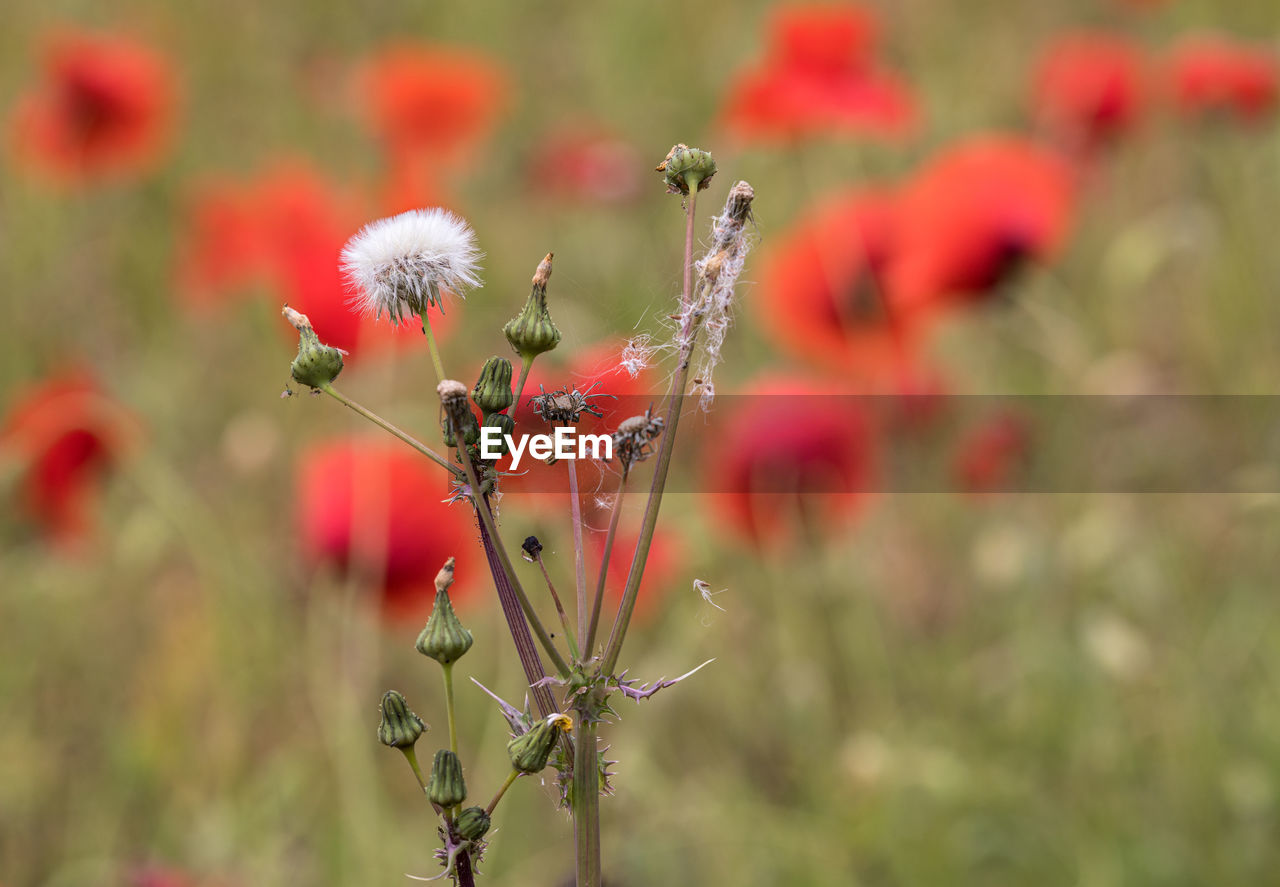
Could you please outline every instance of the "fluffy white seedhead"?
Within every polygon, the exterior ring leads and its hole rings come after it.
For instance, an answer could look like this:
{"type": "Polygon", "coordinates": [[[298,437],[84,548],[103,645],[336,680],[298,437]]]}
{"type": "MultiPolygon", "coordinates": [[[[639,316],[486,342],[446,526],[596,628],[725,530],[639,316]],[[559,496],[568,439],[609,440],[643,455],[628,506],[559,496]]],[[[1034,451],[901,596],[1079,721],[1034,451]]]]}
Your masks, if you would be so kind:
{"type": "Polygon", "coordinates": [[[442,208],[412,210],[368,224],[345,245],[342,254],[342,270],[355,292],[353,303],[378,318],[385,312],[397,325],[405,316],[422,315],[430,305],[441,306],[441,291],[446,289],[462,297],[466,289],[480,287],[476,264],[484,254],[478,249],[474,232],[462,218],[442,208]]]}

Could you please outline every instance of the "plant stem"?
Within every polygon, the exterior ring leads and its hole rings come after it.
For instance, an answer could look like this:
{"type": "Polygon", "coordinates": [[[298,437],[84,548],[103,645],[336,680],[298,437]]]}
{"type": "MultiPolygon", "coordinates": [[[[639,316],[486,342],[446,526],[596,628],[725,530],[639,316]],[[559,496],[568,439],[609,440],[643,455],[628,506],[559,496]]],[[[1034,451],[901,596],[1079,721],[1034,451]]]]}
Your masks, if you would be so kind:
{"type": "Polygon", "coordinates": [[[457,477],[461,477],[462,472],[454,465],[409,434],[341,393],[330,384],[325,384],[319,389],[358,414],[384,429],[457,477]]]}
{"type": "Polygon", "coordinates": [[[630,468],[624,466],[614,502],[600,567],[591,614],[591,619],[583,649],[590,655],[593,649],[603,603],[603,596],[612,550],[621,513],[622,501],[630,468]]]}
{"type": "Polygon", "coordinates": [[[427,782],[422,772],[416,757],[416,753],[413,747],[401,749],[403,755],[410,765],[418,782],[425,793],[427,789],[427,782]]]}
{"type": "Polygon", "coordinates": [[[485,812],[491,816],[496,807],[508,789],[520,775],[520,771],[513,769],[507,778],[497,792],[487,807],[485,812]]]}
{"type": "Polygon", "coordinates": [[[584,637],[587,632],[588,619],[584,546],[583,541],[581,506],[575,460],[569,458],[566,462],[568,472],[572,533],[575,562],[575,577],[578,637],[584,637]]]}
{"type": "Polygon", "coordinates": [[[536,355],[532,355],[522,358],[522,367],[515,393],[515,398],[508,414],[514,419],[519,408],[522,395],[532,365],[536,355]]]}
{"type": "Polygon", "coordinates": [[[450,749],[456,756],[458,749],[454,701],[453,670],[453,663],[442,665],[446,698],[446,706],[450,744],[450,749]]]}
{"type": "Polygon", "coordinates": [[[555,647],[528,599],[517,578],[512,564],[499,535],[487,497],[481,494],[477,475],[466,444],[462,442],[462,432],[455,421],[454,432],[461,445],[457,448],[470,487],[475,508],[493,551],[500,571],[505,578],[533,632],[562,677],[567,677],[569,673],[568,665],[555,647]]]}
{"type": "MultiPolygon", "coordinates": [[[[422,324],[422,330],[427,340],[429,351],[438,382],[447,379],[444,370],[437,345],[434,337],[428,314],[424,311],[420,316],[422,324]]],[[[432,290],[436,289],[433,284],[432,290]]]]}
{"type": "Polygon", "coordinates": [[[688,202],[681,304],[682,328],[679,334],[683,343],[679,356],[679,362],[669,395],[662,441],[652,480],[641,529],[616,619],[602,660],[601,673],[610,674],[615,667],[635,604],[641,579],[651,546],[670,465],[690,367],[698,320],[691,311],[694,231],[697,186],[691,188],[688,202]]]}
{"type": "Polygon", "coordinates": [[[558,711],[550,690],[539,682],[547,676],[515,592],[501,566],[496,548],[485,524],[481,522],[480,526],[481,540],[504,614],[527,680],[540,713],[544,717],[558,711]]]}
{"type": "Polygon", "coordinates": [[[459,852],[455,860],[455,872],[457,876],[457,881],[458,887],[474,887],[475,883],[474,876],[469,855],[469,851],[464,850],[459,852]]]}
{"type": "Polygon", "coordinates": [[[555,606],[570,649],[571,660],[578,662],[581,658],[580,653],[575,641],[575,637],[568,623],[568,619],[560,598],[550,577],[540,553],[535,558],[540,568],[555,606]]]}
{"type": "Polygon", "coordinates": [[[573,817],[575,832],[577,887],[601,887],[601,863],[599,801],[599,778],[597,745],[598,723],[580,717],[576,736],[575,763],[573,774],[573,817]]]}

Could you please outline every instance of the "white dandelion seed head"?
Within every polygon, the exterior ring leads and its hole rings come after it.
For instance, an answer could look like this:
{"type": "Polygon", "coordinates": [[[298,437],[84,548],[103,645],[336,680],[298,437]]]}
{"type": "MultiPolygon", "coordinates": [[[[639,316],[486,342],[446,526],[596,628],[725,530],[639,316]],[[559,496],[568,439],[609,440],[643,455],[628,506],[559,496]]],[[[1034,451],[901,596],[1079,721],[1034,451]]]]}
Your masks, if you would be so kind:
{"type": "Polygon", "coordinates": [[[412,210],[368,224],[345,245],[341,255],[343,272],[355,292],[352,302],[366,313],[379,317],[385,312],[396,325],[406,316],[422,315],[430,305],[441,306],[441,290],[447,290],[462,297],[467,289],[480,287],[477,263],[483,256],[476,243],[475,233],[465,220],[444,208],[412,210]]]}

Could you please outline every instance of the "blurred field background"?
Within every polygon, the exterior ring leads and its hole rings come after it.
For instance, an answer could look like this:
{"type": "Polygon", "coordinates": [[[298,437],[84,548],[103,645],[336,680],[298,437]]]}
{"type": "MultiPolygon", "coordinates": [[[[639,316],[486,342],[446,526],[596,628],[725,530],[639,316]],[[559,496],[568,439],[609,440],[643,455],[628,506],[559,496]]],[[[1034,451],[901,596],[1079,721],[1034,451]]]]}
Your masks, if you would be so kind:
{"type": "MultiPolygon", "coordinates": [[[[537,260],[555,251],[550,307],[565,337],[540,377],[550,383],[588,346],[657,326],[679,289],[682,212],[651,169],[677,141],[713,150],[722,170],[700,204],[704,221],[738,178],[755,185],[758,237],[717,384],[731,394],[779,376],[864,391],[853,370],[811,363],[780,341],[756,283],[771,251],[822,197],[849,186],[902,180],[956,140],[994,130],[1053,143],[1036,122],[1030,76],[1044,47],[1064,31],[1092,27],[1133,42],[1158,70],[1171,47],[1186,36],[1217,31],[1275,55],[1280,29],[1272,0],[1006,3],[927,0],[878,4],[876,54],[912,94],[918,121],[903,135],[829,133],[764,142],[728,132],[722,114],[735,74],[765,57],[773,5],[761,2],[684,4],[164,3],[11,3],[0,36],[0,96],[10,148],[0,169],[0,244],[6,336],[0,364],[5,420],[44,382],[74,373],[98,386],[75,419],[100,434],[86,469],[72,455],[59,505],[32,508],[31,454],[5,437],[0,566],[0,885],[373,885],[433,874],[434,822],[401,760],[374,740],[380,693],[396,687],[441,736],[444,704],[435,668],[411,649],[422,621],[380,609],[377,576],[314,561],[300,535],[304,497],[298,466],[317,445],[371,429],[327,398],[279,398],[297,342],[278,313],[291,291],[277,279],[221,280],[191,259],[201,195],[281,176],[302,196],[263,238],[332,224],[345,239],[362,223],[432,196],[466,216],[485,250],[484,288],[448,308],[444,362],[468,384],[487,355],[509,353],[498,329],[522,304],[537,260]],[[42,47],[65,30],[124,35],[160,53],[173,72],[172,132],[139,169],[101,177],[52,174],[14,148],[16,110],[42,79],[42,47]],[[450,155],[396,175],[370,120],[360,72],[398,42],[443,46],[484,57],[498,74],[491,122],[450,155]],[[586,161],[571,148],[587,139],[604,145],[586,161]]],[[[1269,883],[1280,861],[1280,647],[1276,643],[1280,479],[1275,462],[1241,465],[1236,494],[871,494],[827,522],[779,508],[780,532],[751,537],[708,494],[673,494],[663,506],[667,553],[645,586],[644,616],[622,656],[633,677],[671,677],[715,656],[697,677],[640,705],[619,701],[621,723],[603,731],[617,764],[616,795],[602,802],[607,883],[1224,885],[1269,883]],[[706,603],[691,586],[695,577],[725,591],[706,603]]],[[[917,364],[948,394],[1270,394],[1280,373],[1280,260],[1274,218],[1280,199],[1280,135],[1273,107],[1255,118],[1184,115],[1154,87],[1141,101],[1141,122],[1083,157],[1070,230],[1059,250],[932,329],[917,364]]],[[[558,885],[572,874],[572,828],[547,789],[524,779],[504,799],[482,870],[485,883],[558,885]]],[[[438,443],[434,374],[415,333],[402,348],[362,339],[338,385],[400,425],[438,443]]],[[[477,550],[460,551],[459,612],[478,640],[458,671],[515,700],[522,680],[477,550]]],[[[478,689],[462,681],[460,738],[474,799],[489,795],[506,773],[506,725],[478,689]]],[[[568,529],[559,509],[511,495],[502,507],[509,546],[537,530],[564,588],[572,585],[568,529]]],[[[885,433],[877,446],[951,464],[960,441],[885,433]]],[[[446,541],[470,538],[427,525],[421,541],[435,567],[446,541]]],[[[315,275],[334,274],[320,236],[315,275]]],[[[399,609],[423,600],[399,587],[399,609]]]]}

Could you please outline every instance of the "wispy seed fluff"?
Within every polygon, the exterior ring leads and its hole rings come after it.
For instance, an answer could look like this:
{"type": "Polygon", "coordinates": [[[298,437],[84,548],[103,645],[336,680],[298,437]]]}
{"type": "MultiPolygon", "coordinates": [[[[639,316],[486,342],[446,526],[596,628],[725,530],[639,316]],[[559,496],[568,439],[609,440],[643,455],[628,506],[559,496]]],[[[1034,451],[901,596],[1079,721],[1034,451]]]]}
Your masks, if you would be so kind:
{"type": "MultiPolygon", "coordinates": [[[[721,350],[725,336],[733,320],[734,294],[737,281],[744,267],[751,244],[745,228],[751,217],[751,207],[754,196],[753,188],[745,181],[739,181],[731,189],[722,214],[712,220],[712,246],[708,252],[695,266],[698,278],[697,296],[686,311],[700,317],[706,332],[701,357],[695,369],[695,390],[700,393],[700,406],[705,412],[715,398],[714,371],[721,359],[721,350]]],[[[693,335],[694,325],[688,322],[691,318],[681,317],[680,331],[693,335]]],[[[685,346],[685,342],[678,337],[679,344],[685,346]]]]}
{"type": "Polygon", "coordinates": [[[465,220],[444,208],[412,210],[368,224],[346,244],[342,252],[342,270],[355,292],[353,303],[376,318],[385,312],[393,323],[399,324],[406,316],[423,315],[430,305],[442,307],[441,290],[447,290],[462,297],[467,289],[481,286],[476,264],[483,255],[477,246],[474,232],[465,220]]]}

